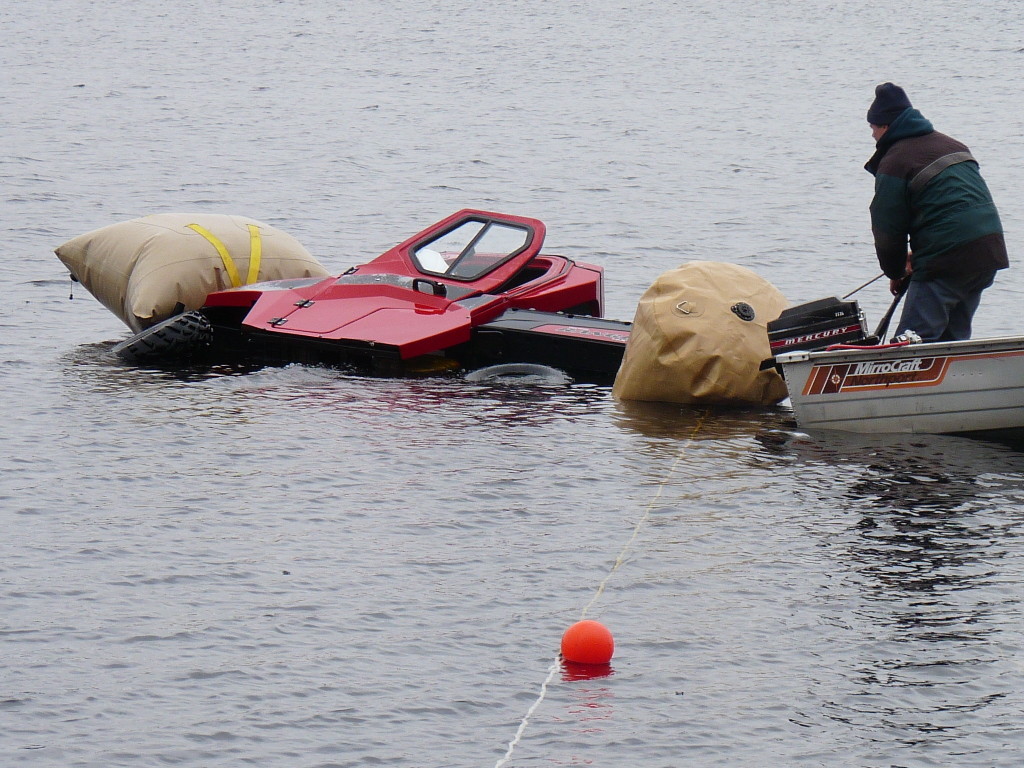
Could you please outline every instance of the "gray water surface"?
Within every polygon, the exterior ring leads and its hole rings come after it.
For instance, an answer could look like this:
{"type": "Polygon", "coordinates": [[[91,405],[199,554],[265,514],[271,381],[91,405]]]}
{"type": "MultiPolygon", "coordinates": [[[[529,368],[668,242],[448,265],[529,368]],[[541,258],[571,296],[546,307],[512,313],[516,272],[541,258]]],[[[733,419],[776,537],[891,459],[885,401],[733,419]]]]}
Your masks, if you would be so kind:
{"type": "MultiPolygon", "coordinates": [[[[151,2],[23,1],[0,7],[0,169],[6,300],[0,305],[3,457],[0,485],[0,766],[682,766],[1017,767],[1024,761],[1022,638],[1024,627],[1024,454],[1001,445],[946,437],[872,438],[800,434],[787,407],[731,412],[615,401],[607,388],[549,382],[475,382],[457,378],[376,379],[306,366],[179,373],[123,365],[109,351],[129,331],[79,287],[74,293],[52,249],[81,232],[148,213],[197,210],[252,216],[292,233],[333,272],[361,263],[463,206],[536,216],[549,225],[546,250],[604,266],[609,317],[629,320],[643,290],[662,272],[694,258],[741,263],[772,282],[794,303],[846,293],[877,274],[867,222],[871,139],[864,116],[877,81],[896,80],[937,127],[969,143],[999,203],[1014,265],[985,296],[975,335],[1018,334],[1023,285],[1016,260],[1024,216],[1019,4],[910,0],[897,7],[859,3],[637,2],[151,2]],[[613,630],[617,654],[603,677],[554,664],[562,632],[585,613],[613,630]]],[[[871,322],[890,304],[879,282],[857,295],[871,322]]]]}

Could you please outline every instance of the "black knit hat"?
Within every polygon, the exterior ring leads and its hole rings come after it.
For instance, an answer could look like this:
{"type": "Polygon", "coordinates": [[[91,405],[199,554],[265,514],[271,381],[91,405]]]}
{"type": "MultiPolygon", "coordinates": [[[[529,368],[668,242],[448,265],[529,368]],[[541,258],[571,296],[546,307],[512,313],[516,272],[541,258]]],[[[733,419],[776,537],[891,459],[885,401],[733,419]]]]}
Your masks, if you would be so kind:
{"type": "Polygon", "coordinates": [[[867,120],[871,125],[885,126],[889,125],[904,111],[912,106],[906,94],[902,88],[890,82],[886,82],[877,86],[875,90],[875,98],[867,113],[867,120]]]}

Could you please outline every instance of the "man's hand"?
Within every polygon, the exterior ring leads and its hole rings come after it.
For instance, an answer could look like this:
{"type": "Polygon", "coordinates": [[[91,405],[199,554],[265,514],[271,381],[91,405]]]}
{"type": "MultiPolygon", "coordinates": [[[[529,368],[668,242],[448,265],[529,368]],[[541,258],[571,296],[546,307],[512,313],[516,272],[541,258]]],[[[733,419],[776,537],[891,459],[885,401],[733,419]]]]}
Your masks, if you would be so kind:
{"type": "Polygon", "coordinates": [[[908,250],[905,266],[905,273],[902,278],[894,279],[890,279],[890,292],[893,296],[897,296],[906,290],[910,280],[912,272],[912,252],[908,250]]]}
{"type": "Polygon", "coordinates": [[[905,291],[909,283],[911,276],[908,274],[901,278],[895,279],[890,279],[890,292],[893,296],[897,296],[905,291]]]}

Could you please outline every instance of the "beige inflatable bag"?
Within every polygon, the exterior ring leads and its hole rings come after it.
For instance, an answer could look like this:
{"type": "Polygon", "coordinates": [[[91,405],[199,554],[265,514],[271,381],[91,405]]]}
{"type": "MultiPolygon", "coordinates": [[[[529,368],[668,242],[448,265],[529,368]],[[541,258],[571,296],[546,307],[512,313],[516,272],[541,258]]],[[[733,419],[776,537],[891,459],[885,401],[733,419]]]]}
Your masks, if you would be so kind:
{"type": "Polygon", "coordinates": [[[294,237],[258,221],[240,216],[206,214],[158,214],[114,224],[76,237],[56,249],[56,255],[89,292],[137,333],[169,317],[180,302],[188,311],[202,306],[209,292],[265,280],[323,276],[329,274],[294,237]]]}
{"type": "Polygon", "coordinates": [[[770,355],[766,324],[779,316],[788,304],[779,290],[747,269],[731,264],[699,261],[685,264],[660,276],[640,299],[622,364],[614,381],[613,394],[620,399],[720,405],[764,405],[778,402],[787,396],[786,385],[774,368],[762,372],[759,364],[770,355]]]}

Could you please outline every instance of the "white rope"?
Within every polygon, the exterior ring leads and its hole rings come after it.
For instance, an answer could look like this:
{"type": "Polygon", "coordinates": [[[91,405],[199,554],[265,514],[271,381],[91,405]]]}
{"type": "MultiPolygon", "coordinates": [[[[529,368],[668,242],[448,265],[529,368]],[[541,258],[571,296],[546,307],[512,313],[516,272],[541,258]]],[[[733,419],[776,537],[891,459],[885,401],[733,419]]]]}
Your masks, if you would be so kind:
{"type": "Polygon", "coordinates": [[[557,672],[559,668],[559,659],[557,656],[549,668],[549,672],[541,687],[540,693],[537,699],[531,706],[523,717],[514,737],[509,743],[508,748],[504,756],[496,762],[495,768],[500,768],[508,763],[516,747],[520,741],[527,726],[530,718],[542,702],[546,694],[547,688],[557,672]]]}
{"type": "MultiPolygon", "coordinates": [[[[625,561],[626,554],[637,538],[642,528],[650,516],[652,510],[661,497],[667,483],[684,457],[687,449],[701,429],[707,414],[706,411],[698,421],[669,471],[659,484],[657,492],[647,505],[643,514],[634,527],[632,534],[621,550],[612,567],[600,584],[594,596],[581,612],[581,619],[585,618],[587,614],[603,593],[607,584],[611,577],[625,561]]],[[[516,747],[520,742],[531,717],[545,698],[548,687],[560,667],[560,656],[555,658],[549,669],[548,674],[541,686],[539,696],[526,712],[504,756],[495,763],[495,768],[501,768],[509,762],[516,747]]]]}
{"type": "Polygon", "coordinates": [[[674,473],[696,435],[700,430],[707,414],[705,412],[698,421],[665,477],[660,482],[656,493],[646,507],[643,514],[636,524],[630,537],[623,547],[609,572],[601,582],[594,596],[581,613],[581,619],[584,618],[603,593],[608,582],[612,576],[625,561],[627,552],[632,546],[649,517],[653,509],[662,496],[665,486],[674,473]]]}

